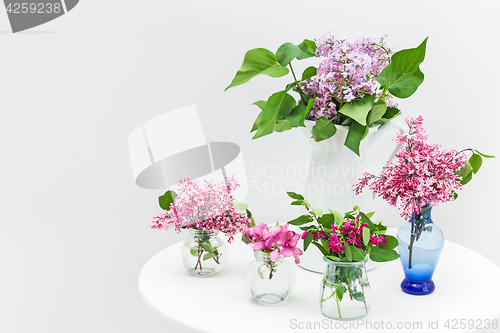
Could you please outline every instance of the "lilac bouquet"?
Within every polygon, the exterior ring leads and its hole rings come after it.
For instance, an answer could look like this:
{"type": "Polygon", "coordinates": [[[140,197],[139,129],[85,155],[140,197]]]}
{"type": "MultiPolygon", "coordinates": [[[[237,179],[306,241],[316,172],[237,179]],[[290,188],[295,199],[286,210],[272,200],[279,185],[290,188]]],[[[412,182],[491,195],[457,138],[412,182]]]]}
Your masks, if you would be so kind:
{"type": "Polygon", "coordinates": [[[196,181],[188,179],[181,179],[179,182],[179,195],[171,190],[167,191],[164,195],[159,198],[159,203],[163,211],[153,219],[153,229],[162,229],[166,230],[173,226],[179,232],[183,229],[193,229],[209,231],[220,231],[229,237],[229,243],[234,239],[234,235],[243,231],[250,226],[250,218],[246,213],[240,212],[236,209],[231,192],[239,187],[239,185],[235,178],[229,178],[225,181],[218,183],[211,181],[206,181],[202,184],[196,181]]]}
{"type": "Polygon", "coordinates": [[[250,213],[239,212],[236,206],[244,206],[239,208],[246,209],[246,205],[235,203],[231,192],[239,186],[235,178],[229,178],[219,183],[208,181],[201,183],[188,179],[180,179],[179,184],[179,194],[170,190],[163,195],[159,197],[159,203],[163,211],[153,219],[153,229],[162,229],[166,230],[172,227],[179,232],[183,229],[192,229],[193,239],[189,239],[184,242],[182,250],[185,268],[194,275],[212,275],[222,268],[223,262],[227,256],[222,257],[226,247],[217,237],[217,232],[221,232],[228,236],[230,242],[234,239],[234,235],[243,231],[250,226],[250,213]],[[208,264],[209,259],[213,260],[208,264]]]}
{"type": "Polygon", "coordinates": [[[360,194],[365,187],[367,187],[384,199],[391,205],[395,206],[399,203],[400,215],[406,219],[411,219],[412,228],[409,250],[409,268],[411,268],[411,260],[414,241],[418,240],[421,234],[425,230],[424,225],[427,219],[422,212],[424,207],[431,205],[433,206],[456,199],[458,195],[455,190],[461,189],[463,185],[470,181],[473,174],[477,173],[482,164],[482,157],[490,158],[494,157],[479,152],[473,149],[468,149],[460,151],[442,149],[440,145],[427,143],[427,136],[422,126],[423,120],[420,115],[417,119],[407,118],[406,122],[409,127],[409,133],[402,135],[398,134],[394,140],[400,145],[395,156],[396,160],[384,167],[381,175],[375,175],[365,172],[358,184],[354,185],[356,194],[360,194]],[[472,156],[468,159],[464,151],[472,151],[472,156]]]}
{"type": "Polygon", "coordinates": [[[416,48],[402,50],[394,53],[393,48],[385,42],[385,38],[372,36],[350,41],[344,38],[335,37],[331,32],[312,41],[305,39],[298,46],[288,42],[281,45],[275,53],[263,48],[252,49],[246,53],[241,67],[226,90],[247,82],[257,75],[264,74],[274,77],[281,77],[291,72],[293,77],[293,82],[287,85],[284,90],[272,94],[266,101],[254,102],[261,110],[250,132],[255,132],[254,139],[276,132],[282,132],[297,127],[305,127],[305,120],[316,121],[311,133],[315,141],[321,141],[334,136],[339,125],[347,126],[349,131],[344,144],[359,156],[359,144],[366,135],[369,127],[383,125],[400,114],[393,97],[406,98],[412,95],[423,81],[424,77],[418,66],[424,61],[427,38],[416,48]],[[294,59],[300,60],[319,56],[322,60],[318,68],[311,66],[304,70],[298,79],[291,64],[294,59]],[[289,94],[290,90],[298,94],[296,98],[289,94]]]}

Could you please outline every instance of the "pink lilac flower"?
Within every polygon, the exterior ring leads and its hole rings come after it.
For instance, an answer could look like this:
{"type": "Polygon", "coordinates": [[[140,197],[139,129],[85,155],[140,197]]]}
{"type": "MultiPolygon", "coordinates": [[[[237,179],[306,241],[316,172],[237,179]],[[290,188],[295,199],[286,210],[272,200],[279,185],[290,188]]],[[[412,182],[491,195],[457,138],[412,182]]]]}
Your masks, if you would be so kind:
{"type": "MultiPolygon", "coordinates": [[[[376,98],[380,98],[381,91],[376,89],[380,86],[376,80],[381,71],[387,66],[393,53],[392,48],[386,44],[383,37],[369,36],[352,41],[342,38],[335,38],[333,34],[329,33],[315,40],[317,46],[316,55],[323,58],[317,69],[317,75],[302,82],[302,91],[310,97],[316,96],[313,107],[306,118],[314,120],[324,117],[331,119],[337,116],[337,106],[368,95],[376,94],[376,98]]],[[[395,107],[396,103],[390,100],[391,96],[383,97],[391,107],[395,107]]],[[[337,118],[333,121],[337,124],[337,118]]]]}
{"type": "Polygon", "coordinates": [[[423,206],[430,203],[434,205],[453,200],[453,191],[462,188],[460,182],[461,178],[454,173],[464,166],[467,160],[466,155],[455,150],[446,151],[436,144],[431,145],[426,142],[427,136],[422,126],[423,119],[420,115],[417,119],[405,119],[410,129],[407,135],[398,135],[394,140],[400,145],[395,156],[396,160],[384,167],[381,176],[375,176],[366,172],[355,187],[355,194],[362,193],[363,188],[367,187],[389,202],[390,205],[396,206],[399,202],[402,217],[409,219],[413,212],[420,214],[423,206]]]}
{"type": "Polygon", "coordinates": [[[280,254],[286,257],[294,257],[296,263],[300,263],[299,256],[304,252],[296,247],[299,239],[300,235],[291,230],[287,230],[288,224],[269,227],[264,223],[259,223],[253,227],[245,229],[245,235],[252,241],[246,245],[248,245],[252,247],[254,251],[265,251],[270,252],[270,259],[274,262],[278,260],[280,256],[280,254]]]}
{"type": "Polygon", "coordinates": [[[210,231],[220,231],[229,237],[229,243],[233,240],[235,234],[243,231],[250,226],[250,219],[243,213],[236,210],[232,203],[234,199],[230,192],[240,187],[235,178],[231,177],[220,183],[210,181],[205,181],[202,186],[199,182],[188,179],[181,179],[179,182],[179,192],[177,197],[174,202],[170,205],[170,210],[165,210],[153,218],[153,229],[166,229],[173,227],[178,231],[187,228],[195,228],[210,231]]]}

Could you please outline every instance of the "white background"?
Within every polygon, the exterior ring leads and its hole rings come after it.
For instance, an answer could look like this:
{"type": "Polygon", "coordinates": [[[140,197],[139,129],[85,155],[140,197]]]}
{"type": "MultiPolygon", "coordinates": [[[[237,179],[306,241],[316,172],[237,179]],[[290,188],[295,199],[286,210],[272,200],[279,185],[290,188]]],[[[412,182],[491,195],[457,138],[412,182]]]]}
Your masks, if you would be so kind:
{"type": "MultiPolygon", "coordinates": [[[[497,131],[499,121],[497,97],[500,55],[498,41],[500,5],[495,1],[247,1],[182,1],[82,0],[71,12],[58,19],[23,33],[11,34],[6,13],[0,10],[0,92],[1,129],[0,134],[0,224],[0,332],[179,332],[176,328],[157,317],[143,304],[137,291],[137,277],[142,266],[151,256],[183,237],[173,231],[161,232],[149,229],[151,219],[158,211],[157,198],[161,191],[140,189],[134,184],[128,154],[127,135],[143,122],[163,113],[190,104],[197,104],[207,141],[230,141],[240,145],[246,162],[249,180],[261,185],[266,181],[278,191],[295,180],[286,176],[268,177],[257,174],[267,166],[270,171],[284,165],[304,166],[311,151],[302,134],[295,130],[251,141],[249,132],[258,110],[248,105],[281,89],[290,79],[255,78],[250,83],[224,92],[240,65],[247,49],[262,47],[275,51],[285,41],[297,43],[328,31],[353,39],[368,34],[389,35],[388,40],[398,49],[414,47],[429,35],[426,59],[421,67],[426,76],[423,84],[413,96],[399,103],[405,117],[423,115],[430,142],[440,143],[447,149],[475,148],[490,154],[500,156],[497,131]]],[[[434,208],[433,217],[448,239],[471,248],[499,265],[498,244],[500,229],[498,214],[499,161],[486,160],[479,174],[465,187],[457,201],[434,208]]],[[[254,188],[246,199],[259,221],[270,222],[292,219],[286,195],[259,195],[254,188]]],[[[396,208],[380,202],[377,216],[390,226],[398,227],[403,223],[396,208]]],[[[471,262],[466,262],[463,269],[477,269],[479,281],[488,281],[471,262]]],[[[472,283],[459,292],[475,292],[472,283]]]]}

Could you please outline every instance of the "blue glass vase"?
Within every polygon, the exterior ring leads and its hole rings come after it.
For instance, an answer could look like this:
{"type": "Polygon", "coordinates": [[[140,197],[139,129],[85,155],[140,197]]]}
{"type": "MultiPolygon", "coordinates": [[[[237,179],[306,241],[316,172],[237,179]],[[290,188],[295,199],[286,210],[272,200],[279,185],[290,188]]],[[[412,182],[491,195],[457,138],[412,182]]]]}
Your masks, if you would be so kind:
{"type": "Polygon", "coordinates": [[[397,236],[399,242],[398,249],[405,276],[401,284],[401,288],[403,292],[414,295],[427,295],[431,293],[435,290],[435,285],[432,278],[440,256],[444,243],[444,238],[441,230],[433,222],[431,216],[432,205],[427,205],[422,208],[421,214],[414,213],[408,222],[399,229],[397,236]]]}

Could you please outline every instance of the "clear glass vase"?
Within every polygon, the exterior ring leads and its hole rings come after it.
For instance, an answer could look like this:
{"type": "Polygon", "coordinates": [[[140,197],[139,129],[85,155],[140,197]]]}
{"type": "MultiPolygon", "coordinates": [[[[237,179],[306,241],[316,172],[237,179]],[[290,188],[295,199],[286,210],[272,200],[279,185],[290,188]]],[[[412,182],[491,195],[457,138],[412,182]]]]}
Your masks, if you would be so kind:
{"type": "Polygon", "coordinates": [[[359,262],[337,262],[324,257],[324,261],[326,264],[320,289],[320,306],[322,314],[329,318],[337,320],[351,320],[363,317],[368,313],[370,306],[371,294],[371,290],[366,271],[366,266],[367,258],[359,262]]]}
{"type": "Polygon", "coordinates": [[[196,276],[209,276],[217,274],[223,267],[227,259],[227,247],[225,243],[218,235],[218,231],[207,231],[203,230],[189,229],[190,237],[184,241],[181,247],[181,254],[184,266],[189,273],[196,276]]]}
{"type": "Polygon", "coordinates": [[[398,250],[405,275],[405,279],[401,282],[401,288],[403,292],[414,295],[426,295],[432,293],[435,289],[435,285],[432,279],[434,272],[441,254],[444,243],[444,237],[442,231],[433,222],[431,216],[432,205],[427,205],[422,208],[421,214],[413,214],[412,218],[398,230],[397,238],[399,242],[398,250]]]}
{"type": "Polygon", "coordinates": [[[290,294],[295,286],[296,278],[295,272],[291,264],[287,261],[282,254],[275,263],[270,258],[270,254],[260,251],[254,251],[255,260],[250,263],[245,272],[245,287],[248,293],[253,299],[262,304],[276,304],[285,300],[290,294]]]}

